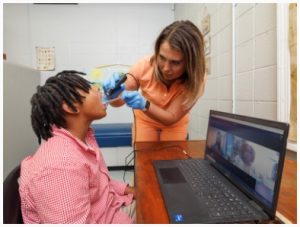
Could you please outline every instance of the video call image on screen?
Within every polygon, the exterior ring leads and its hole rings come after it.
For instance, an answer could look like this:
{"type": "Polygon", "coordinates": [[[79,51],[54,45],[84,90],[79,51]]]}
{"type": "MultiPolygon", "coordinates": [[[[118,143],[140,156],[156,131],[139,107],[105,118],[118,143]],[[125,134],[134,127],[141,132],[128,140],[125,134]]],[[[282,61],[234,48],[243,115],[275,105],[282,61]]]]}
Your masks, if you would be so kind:
{"type": "Polygon", "coordinates": [[[240,137],[213,127],[209,127],[207,138],[207,154],[211,156],[215,160],[223,164],[229,171],[233,169],[235,173],[240,171],[239,179],[251,192],[264,198],[267,203],[271,204],[273,196],[277,172],[279,157],[279,153],[273,150],[240,137]]]}

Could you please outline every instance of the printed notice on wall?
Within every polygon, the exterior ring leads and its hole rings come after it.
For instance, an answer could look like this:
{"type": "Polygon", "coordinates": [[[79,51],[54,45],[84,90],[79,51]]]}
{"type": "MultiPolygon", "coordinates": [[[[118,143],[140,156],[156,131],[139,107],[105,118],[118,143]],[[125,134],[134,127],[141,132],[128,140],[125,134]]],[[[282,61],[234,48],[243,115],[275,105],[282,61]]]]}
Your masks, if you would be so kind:
{"type": "Polygon", "coordinates": [[[50,71],[55,69],[55,48],[53,47],[36,47],[37,66],[37,69],[41,71],[50,71]]]}

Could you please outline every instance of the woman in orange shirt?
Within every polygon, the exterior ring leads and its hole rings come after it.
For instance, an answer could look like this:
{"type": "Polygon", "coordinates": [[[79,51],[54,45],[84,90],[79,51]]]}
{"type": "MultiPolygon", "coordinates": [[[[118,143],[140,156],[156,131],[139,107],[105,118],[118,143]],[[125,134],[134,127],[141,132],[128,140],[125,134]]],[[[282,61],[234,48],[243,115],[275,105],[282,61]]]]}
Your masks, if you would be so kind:
{"type": "MultiPolygon", "coordinates": [[[[153,56],[149,56],[142,59],[130,69],[125,83],[107,99],[113,99],[117,97],[121,98],[109,103],[114,107],[120,106],[125,103],[130,107],[134,109],[135,119],[135,124],[133,127],[133,137],[135,141],[154,141],[185,140],[187,137],[187,133],[189,118],[189,112],[199,98],[203,93],[206,79],[205,68],[203,36],[197,27],[191,21],[176,21],[163,29],[157,39],[155,45],[155,52],[153,56]]],[[[115,74],[111,77],[102,83],[104,91],[114,88],[116,84],[120,79],[119,75],[115,74]]]]}

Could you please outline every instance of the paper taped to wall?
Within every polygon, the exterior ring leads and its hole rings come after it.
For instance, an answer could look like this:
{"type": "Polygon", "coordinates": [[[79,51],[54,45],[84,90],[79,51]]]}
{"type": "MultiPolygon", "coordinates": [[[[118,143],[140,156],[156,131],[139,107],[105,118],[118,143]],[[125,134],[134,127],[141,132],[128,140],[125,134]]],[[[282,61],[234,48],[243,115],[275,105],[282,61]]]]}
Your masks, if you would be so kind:
{"type": "Polygon", "coordinates": [[[36,47],[36,53],[37,65],[37,69],[41,71],[50,71],[55,70],[55,48],[53,47],[36,47]]]}

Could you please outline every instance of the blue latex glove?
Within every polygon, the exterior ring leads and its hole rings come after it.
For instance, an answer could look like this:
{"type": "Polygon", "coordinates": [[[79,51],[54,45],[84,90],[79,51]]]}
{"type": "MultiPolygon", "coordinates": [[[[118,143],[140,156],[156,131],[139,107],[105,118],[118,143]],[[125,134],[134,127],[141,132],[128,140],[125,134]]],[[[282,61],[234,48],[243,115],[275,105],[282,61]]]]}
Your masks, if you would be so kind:
{"type": "MultiPolygon", "coordinates": [[[[115,87],[117,83],[120,79],[121,78],[121,74],[117,73],[113,73],[113,75],[107,79],[102,81],[102,87],[106,95],[107,90],[115,88],[115,87]]],[[[107,96],[105,97],[107,100],[116,98],[125,88],[125,83],[121,84],[120,88],[115,91],[111,96],[107,97],[107,96]]]]}
{"type": "Polygon", "coordinates": [[[139,109],[144,110],[145,108],[146,103],[146,99],[137,91],[128,91],[126,90],[122,93],[121,98],[126,102],[127,106],[128,106],[134,109],[139,109]]]}

